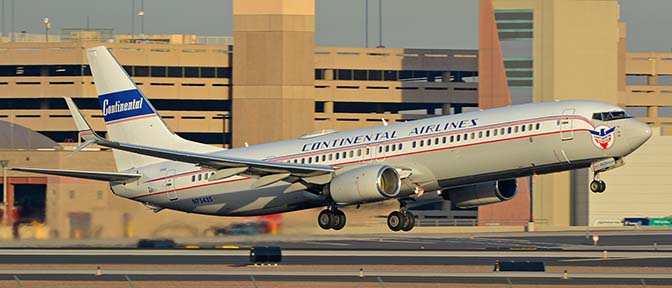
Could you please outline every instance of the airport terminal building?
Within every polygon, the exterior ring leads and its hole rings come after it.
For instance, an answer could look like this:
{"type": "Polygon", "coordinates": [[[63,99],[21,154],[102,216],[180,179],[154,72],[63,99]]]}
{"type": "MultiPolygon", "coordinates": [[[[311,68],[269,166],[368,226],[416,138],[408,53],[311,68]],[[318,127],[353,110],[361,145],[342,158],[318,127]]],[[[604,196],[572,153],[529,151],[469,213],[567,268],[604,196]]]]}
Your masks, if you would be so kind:
{"type": "MultiPolygon", "coordinates": [[[[285,1],[276,7],[263,7],[255,1],[234,0],[232,37],[204,37],[193,35],[117,35],[104,31],[72,31],[44,42],[43,35],[15,35],[3,38],[0,44],[0,120],[8,124],[0,127],[7,138],[0,150],[0,159],[9,161],[9,166],[114,171],[112,152],[97,147],[66,158],[80,140],[62,96],[72,97],[98,133],[106,135],[93,80],[86,61],[86,48],[107,45],[174,132],[187,139],[223,147],[237,147],[297,137],[309,131],[327,129],[346,130],[418,119],[443,114],[459,113],[498,103],[505,96],[517,103],[575,99],[590,99],[619,104],[656,128],[656,133],[647,145],[625,160],[628,165],[603,175],[610,185],[607,193],[595,194],[588,192],[589,170],[533,177],[533,219],[539,227],[554,227],[599,225],[629,216],[664,217],[672,213],[664,204],[669,180],[660,175],[672,165],[671,140],[669,87],[656,80],[672,75],[672,53],[626,53],[624,23],[619,23],[617,1],[558,1],[493,0],[489,6],[482,3],[479,26],[481,37],[479,50],[330,47],[315,46],[315,9],[313,0],[285,1]],[[573,53],[578,38],[587,54],[573,53]],[[633,205],[632,192],[637,190],[641,204],[633,205]],[[598,16],[600,25],[587,25],[598,16]],[[590,14],[574,13],[588,8],[590,14]],[[486,91],[509,91],[503,94],[486,91]]],[[[201,236],[208,228],[242,220],[165,211],[155,214],[140,204],[113,196],[107,183],[22,173],[7,172],[9,211],[18,211],[18,221],[45,222],[51,236],[69,238],[155,236],[170,235],[201,236]],[[41,213],[26,207],[44,207],[41,213]]],[[[425,206],[428,223],[471,225],[527,225],[531,198],[526,186],[514,201],[475,210],[459,210],[442,200],[425,206]]],[[[375,203],[366,211],[349,211],[349,227],[385,226],[377,216],[386,214],[392,205],[375,203]]],[[[312,210],[284,215],[285,228],[304,225],[317,231],[312,210]]]]}

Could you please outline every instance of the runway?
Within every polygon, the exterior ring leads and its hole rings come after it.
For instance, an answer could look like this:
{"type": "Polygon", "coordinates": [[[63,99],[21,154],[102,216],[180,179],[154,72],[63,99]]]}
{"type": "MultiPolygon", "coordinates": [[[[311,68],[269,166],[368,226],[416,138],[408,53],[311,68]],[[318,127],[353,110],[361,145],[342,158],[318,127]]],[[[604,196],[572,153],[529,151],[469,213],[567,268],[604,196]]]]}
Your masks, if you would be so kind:
{"type": "MultiPolygon", "coordinates": [[[[283,250],[283,264],[288,265],[350,265],[354,264],[381,265],[393,263],[403,263],[407,265],[492,265],[497,261],[544,261],[547,265],[600,266],[637,266],[672,267],[672,251],[621,251],[607,252],[606,259],[603,251],[470,251],[401,250],[283,250]]],[[[215,264],[243,266],[249,264],[249,250],[190,250],[186,249],[176,250],[103,249],[0,249],[0,263],[5,264],[129,264],[215,264]]]]}
{"type": "Polygon", "coordinates": [[[105,270],[103,275],[95,276],[95,269],[58,269],[46,271],[40,271],[25,269],[8,269],[0,270],[0,280],[12,280],[17,274],[22,280],[61,281],[121,281],[127,277],[136,281],[246,281],[252,279],[256,281],[293,281],[344,282],[368,282],[427,283],[500,283],[533,284],[562,284],[569,285],[597,283],[602,284],[636,284],[647,283],[651,285],[672,285],[672,275],[667,273],[573,273],[568,275],[568,279],[563,279],[563,273],[541,272],[417,272],[391,271],[364,271],[362,276],[358,270],[348,271],[275,271],[271,268],[263,270],[258,269],[230,270],[138,270],[105,270]]]}

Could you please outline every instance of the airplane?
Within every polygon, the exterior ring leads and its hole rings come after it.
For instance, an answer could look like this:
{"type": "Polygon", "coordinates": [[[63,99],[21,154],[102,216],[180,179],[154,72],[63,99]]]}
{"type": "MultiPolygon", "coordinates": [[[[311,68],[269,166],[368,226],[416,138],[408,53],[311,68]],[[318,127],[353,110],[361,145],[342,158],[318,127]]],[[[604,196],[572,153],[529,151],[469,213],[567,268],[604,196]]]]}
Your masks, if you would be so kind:
{"type": "Polygon", "coordinates": [[[515,178],[592,167],[593,179],[589,187],[595,193],[605,192],[606,186],[599,174],[624,164],[623,159],[651,138],[651,128],[618,106],[594,101],[561,101],[525,104],[423,119],[341,132],[325,131],[310,133],[296,139],[229,149],[224,149],[183,139],[171,130],[105,46],[86,49],[109,139],[102,138],[92,129],[71,98],[65,99],[84,144],[74,149],[73,154],[92,144],[111,148],[118,172],[103,172],[32,168],[12,168],[12,170],[108,181],[114,194],[143,204],[156,212],[166,209],[202,214],[225,216],[254,216],[325,207],[316,218],[321,229],[343,229],[347,221],[341,207],[397,199],[400,209],[387,215],[387,225],[391,231],[410,231],[415,225],[415,217],[406,207],[406,203],[422,196],[425,191],[436,191],[459,207],[473,207],[511,200],[518,192],[515,178]]]}

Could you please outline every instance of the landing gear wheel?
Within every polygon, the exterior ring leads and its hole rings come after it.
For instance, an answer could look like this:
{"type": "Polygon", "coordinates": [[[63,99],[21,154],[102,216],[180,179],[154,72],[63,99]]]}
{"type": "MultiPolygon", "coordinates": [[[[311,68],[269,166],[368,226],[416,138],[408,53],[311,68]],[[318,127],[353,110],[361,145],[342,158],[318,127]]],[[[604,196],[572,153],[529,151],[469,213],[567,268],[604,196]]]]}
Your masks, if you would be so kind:
{"type": "Polygon", "coordinates": [[[336,210],[336,211],[334,214],[335,224],[331,227],[335,230],[340,230],[345,227],[346,221],[346,215],[340,210],[336,210]]]}
{"type": "Polygon", "coordinates": [[[414,215],[410,212],[409,213],[408,211],[404,213],[404,217],[405,219],[404,224],[401,229],[403,231],[407,232],[413,229],[415,224],[415,219],[414,215]]]}
{"type": "Polygon", "coordinates": [[[319,213],[318,218],[318,224],[322,229],[326,230],[330,229],[335,226],[334,225],[335,219],[336,218],[333,212],[329,210],[323,210],[319,213]]]}
{"type": "Polygon", "coordinates": [[[401,230],[403,226],[406,219],[405,215],[398,211],[392,211],[388,216],[387,220],[387,224],[390,230],[395,231],[395,232],[401,230]]]}
{"type": "Polygon", "coordinates": [[[606,183],[603,181],[598,179],[594,179],[590,184],[590,190],[595,193],[603,193],[606,189],[606,183]]]}

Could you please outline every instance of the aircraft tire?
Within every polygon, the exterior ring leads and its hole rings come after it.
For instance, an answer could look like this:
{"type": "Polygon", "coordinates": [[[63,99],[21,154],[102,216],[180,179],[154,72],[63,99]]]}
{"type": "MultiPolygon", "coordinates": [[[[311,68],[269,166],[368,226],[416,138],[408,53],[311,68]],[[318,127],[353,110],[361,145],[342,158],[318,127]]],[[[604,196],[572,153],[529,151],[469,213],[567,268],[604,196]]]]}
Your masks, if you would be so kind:
{"type": "Polygon", "coordinates": [[[405,212],[404,215],[404,224],[401,229],[403,231],[407,232],[413,229],[415,225],[415,219],[414,215],[410,212],[405,212]]]}
{"type": "Polygon", "coordinates": [[[401,230],[405,221],[405,215],[398,211],[392,211],[388,216],[387,220],[387,224],[389,229],[396,232],[397,231],[401,230]]]}
{"type": "Polygon", "coordinates": [[[592,180],[590,184],[590,190],[595,193],[600,193],[600,189],[602,185],[601,185],[599,180],[592,180]]]}
{"type": "Polygon", "coordinates": [[[599,189],[599,193],[601,193],[605,192],[606,188],[606,184],[603,180],[599,180],[599,185],[600,185],[599,189]]]}
{"type": "Polygon", "coordinates": [[[322,229],[327,230],[331,229],[334,225],[335,219],[334,213],[327,209],[325,209],[320,212],[318,216],[318,224],[322,229]]]}
{"type": "Polygon", "coordinates": [[[343,229],[346,224],[346,217],[345,213],[340,210],[337,210],[334,215],[335,224],[331,227],[335,230],[339,230],[343,229]]]}

